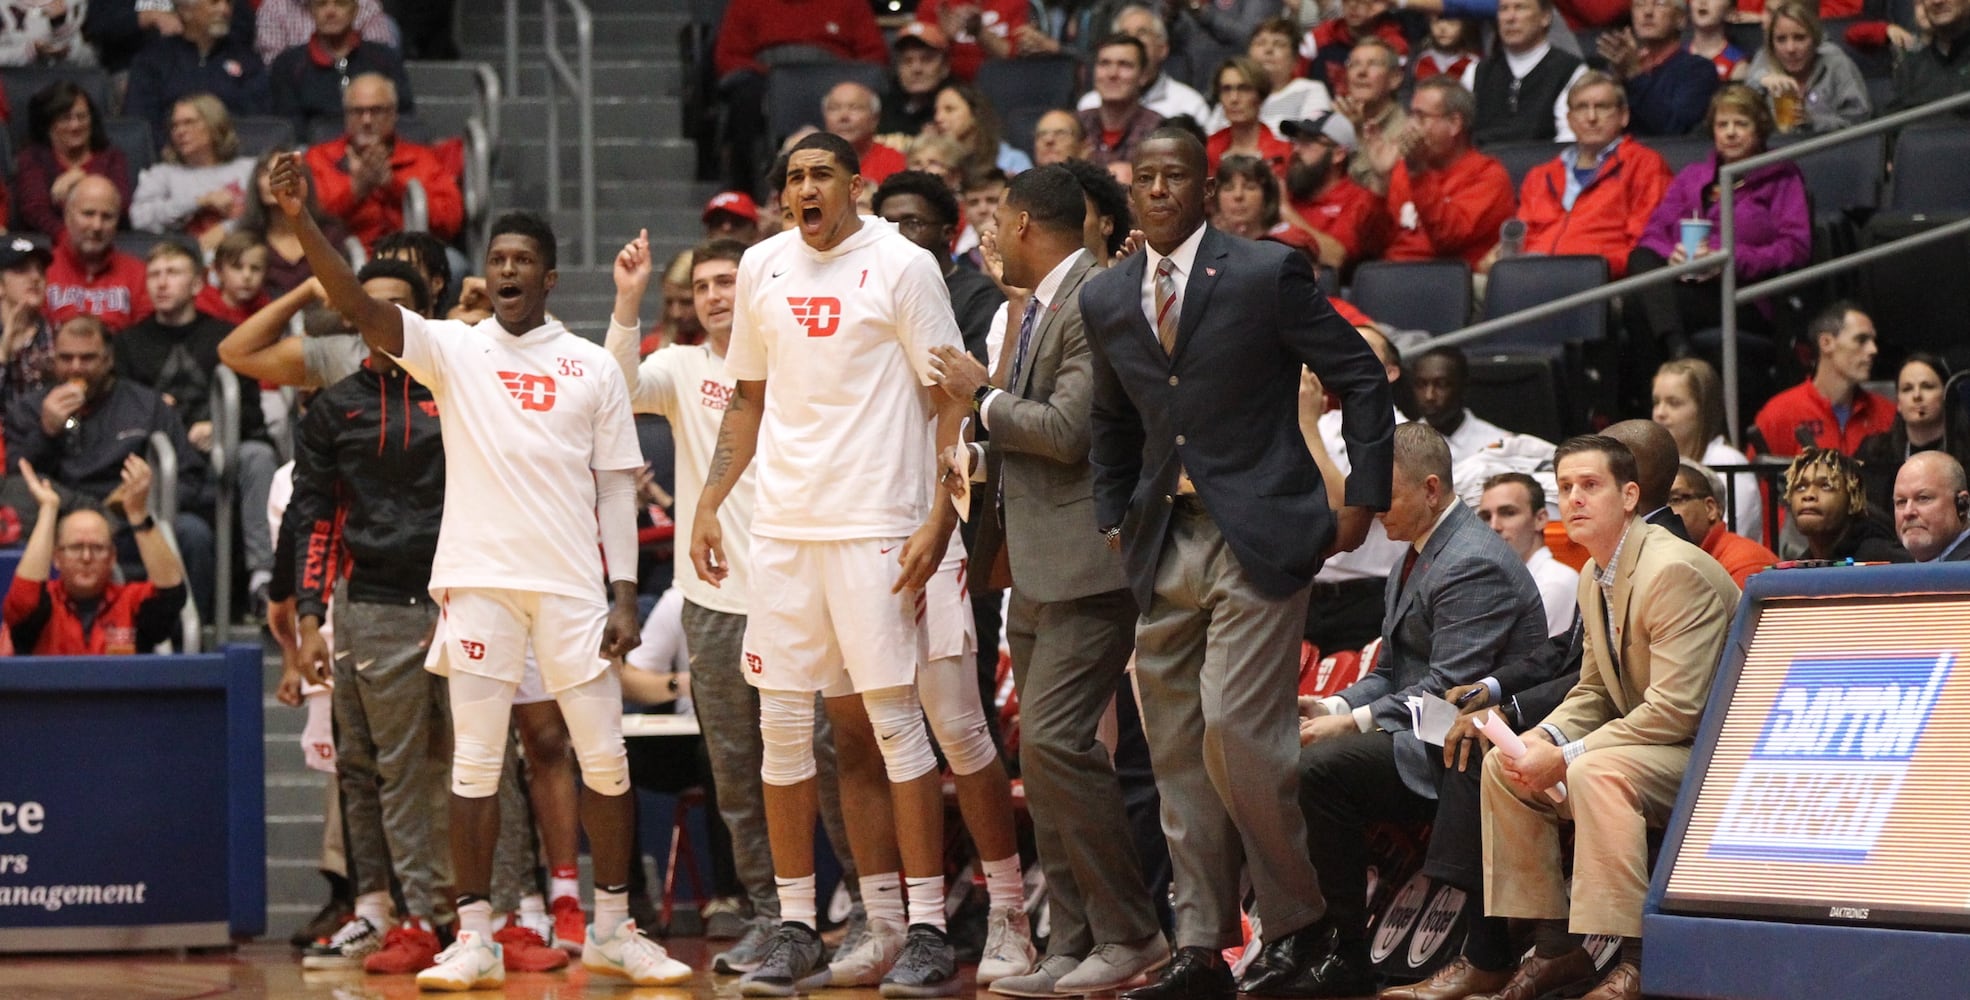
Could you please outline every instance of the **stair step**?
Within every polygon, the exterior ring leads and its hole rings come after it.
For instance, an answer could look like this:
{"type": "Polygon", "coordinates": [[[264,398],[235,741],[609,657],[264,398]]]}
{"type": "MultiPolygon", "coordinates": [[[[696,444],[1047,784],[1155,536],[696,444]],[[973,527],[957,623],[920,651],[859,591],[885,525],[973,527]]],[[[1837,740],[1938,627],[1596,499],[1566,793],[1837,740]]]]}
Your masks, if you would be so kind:
{"type": "Polygon", "coordinates": [[[266,848],[269,858],[313,858],[320,854],[323,818],[318,807],[313,814],[278,814],[270,812],[266,817],[266,848]]]}
{"type": "MultiPolygon", "coordinates": [[[[594,107],[597,138],[628,138],[648,141],[651,137],[677,134],[681,128],[681,107],[678,97],[658,95],[626,95],[602,96],[610,92],[598,88],[594,107]]],[[[501,100],[501,129],[506,137],[544,136],[546,131],[547,101],[543,95],[501,100]]],[[[571,95],[559,98],[560,124],[564,135],[576,132],[579,128],[578,105],[571,95]]]]}
{"type": "MultiPolygon", "coordinates": [[[[615,139],[598,137],[595,143],[596,181],[612,178],[654,177],[692,178],[696,167],[696,149],[684,139],[615,139]]],[[[497,176],[537,184],[545,182],[547,167],[545,138],[538,135],[526,135],[508,128],[497,162],[497,176]]],[[[570,127],[564,130],[560,145],[563,182],[578,180],[580,164],[579,145],[570,127]]]]}
{"type": "Polygon", "coordinates": [[[295,773],[270,773],[266,776],[264,788],[266,812],[271,815],[314,816],[318,819],[325,808],[326,786],[331,776],[325,773],[309,770],[295,773]]]}
{"type": "MultiPolygon", "coordinates": [[[[675,50],[677,37],[690,19],[688,5],[655,3],[630,11],[593,11],[593,42],[596,50],[642,49],[648,51],[675,50]]],[[[461,18],[459,37],[462,45],[503,45],[506,37],[506,20],[502,11],[491,16],[461,18]]],[[[544,22],[537,10],[521,12],[518,18],[518,36],[524,45],[538,45],[545,35],[544,22]]],[[[574,18],[560,12],[556,22],[557,42],[571,50],[577,41],[574,18]]]]}
{"type": "MultiPolygon", "coordinates": [[[[640,58],[594,58],[591,69],[596,94],[674,96],[681,92],[684,71],[673,48],[666,45],[640,58]]],[[[537,46],[530,51],[523,45],[517,90],[508,87],[503,97],[539,97],[545,94],[548,72],[537,46]]],[[[482,56],[501,76],[502,86],[506,85],[504,49],[502,45],[482,56]]]]}

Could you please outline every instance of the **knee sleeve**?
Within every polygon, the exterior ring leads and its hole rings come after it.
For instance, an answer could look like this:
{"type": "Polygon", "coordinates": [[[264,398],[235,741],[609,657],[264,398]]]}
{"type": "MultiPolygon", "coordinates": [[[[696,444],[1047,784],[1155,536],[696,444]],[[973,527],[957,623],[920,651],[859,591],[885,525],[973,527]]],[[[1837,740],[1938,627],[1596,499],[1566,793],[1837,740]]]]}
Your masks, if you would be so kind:
{"type": "Polygon", "coordinates": [[[998,758],[998,750],[992,739],[981,705],[976,678],[965,660],[953,658],[934,662],[919,672],[919,694],[933,733],[954,773],[963,776],[976,773],[998,758]]]}
{"type": "Polygon", "coordinates": [[[882,754],[889,779],[895,783],[907,782],[934,770],[936,763],[923,717],[922,708],[915,687],[899,686],[863,692],[864,706],[882,754]]]}
{"type": "Polygon", "coordinates": [[[813,693],[760,689],[760,730],[762,741],[761,781],[765,784],[784,787],[794,785],[816,776],[817,768],[813,745],[815,714],[813,693]]]}
{"type": "Polygon", "coordinates": [[[567,725],[570,740],[579,764],[583,784],[599,794],[611,796],[626,794],[630,788],[629,768],[621,730],[622,701],[619,678],[613,670],[606,670],[581,684],[556,693],[555,697],[567,725]]]}
{"type": "Polygon", "coordinates": [[[454,734],[451,789],[454,794],[467,798],[490,798],[497,794],[507,746],[511,706],[516,684],[454,671],[447,681],[454,734]]]}

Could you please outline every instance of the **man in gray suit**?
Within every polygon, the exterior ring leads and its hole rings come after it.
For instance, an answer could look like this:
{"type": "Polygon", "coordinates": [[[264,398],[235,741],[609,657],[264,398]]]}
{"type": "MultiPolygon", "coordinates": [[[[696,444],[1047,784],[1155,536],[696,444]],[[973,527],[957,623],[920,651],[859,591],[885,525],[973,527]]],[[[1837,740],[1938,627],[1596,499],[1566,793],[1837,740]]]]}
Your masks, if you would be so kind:
{"type": "Polygon", "coordinates": [[[1530,655],[1547,641],[1545,613],[1539,592],[1519,555],[1458,500],[1452,486],[1450,449],[1442,435],[1424,422],[1397,426],[1391,504],[1380,518],[1390,538],[1409,543],[1409,551],[1385,590],[1382,646],[1373,672],[1333,697],[1302,702],[1301,803],[1322,891],[1341,934],[1338,956],[1371,977],[1367,951],[1365,823],[1375,820],[1422,821],[1432,819],[1443,782],[1475,781],[1475,774],[1445,770],[1439,752],[1425,745],[1410,728],[1409,695],[1442,695],[1452,687],[1472,683],[1530,655]]]}
{"type": "Polygon", "coordinates": [[[1117,776],[1095,729],[1132,654],[1135,608],[1118,556],[1104,544],[1096,528],[1088,453],[1091,363],[1077,292],[1098,263],[1082,246],[1085,197],[1072,171],[1051,165],[1017,175],[997,211],[997,240],[1006,284],[1032,290],[1024,302],[1008,302],[1020,325],[1005,342],[997,376],[988,381],[984,367],[954,348],[937,351],[944,391],[973,401],[990,444],[970,446],[974,458],[988,458],[997,468],[990,487],[1001,500],[985,516],[998,518],[1013,585],[1008,630],[1021,715],[1023,773],[1040,859],[1051,894],[1052,933],[1046,958],[1034,973],[998,980],[992,990],[1017,997],[1110,991],[1167,962],[1169,955],[1129,842],[1117,776]]]}
{"type": "Polygon", "coordinates": [[[1926,451],[1910,456],[1898,472],[1893,487],[1893,513],[1897,534],[1902,544],[1916,562],[1970,561],[1970,546],[1964,543],[1970,532],[1970,487],[1964,467],[1945,451],[1926,451]]]}

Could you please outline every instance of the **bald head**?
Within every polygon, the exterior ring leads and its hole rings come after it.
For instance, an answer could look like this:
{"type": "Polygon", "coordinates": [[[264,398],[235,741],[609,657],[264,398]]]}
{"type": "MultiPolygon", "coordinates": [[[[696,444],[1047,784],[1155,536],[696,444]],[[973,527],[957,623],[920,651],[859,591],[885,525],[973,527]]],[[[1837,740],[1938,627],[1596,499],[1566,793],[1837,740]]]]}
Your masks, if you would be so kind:
{"type": "Polygon", "coordinates": [[[845,80],[829,91],[822,105],[824,121],[828,131],[845,139],[859,149],[874,136],[877,126],[880,106],[877,94],[861,83],[845,80]]]}
{"type": "Polygon", "coordinates": [[[117,223],[123,209],[121,196],[114,184],[104,177],[92,174],[85,177],[75,184],[64,206],[64,221],[71,247],[84,259],[97,259],[110,250],[117,230],[117,223]]]}
{"type": "Polygon", "coordinates": [[[1640,496],[1637,509],[1645,515],[1667,504],[1679,466],[1679,457],[1673,437],[1666,429],[1650,420],[1633,419],[1616,423],[1605,429],[1603,434],[1620,442],[1635,455],[1640,496]]]}
{"type": "Polygon", "coordinates": [[[1893,490],[1893,504],[1896,532],[1904,547],[1918,562],[1930,562],[1941,556],[1970,525],[1970,483],[1961,464],[1945,451],[1928,451],[1911,455],[1896,475],[1893,490]]]}

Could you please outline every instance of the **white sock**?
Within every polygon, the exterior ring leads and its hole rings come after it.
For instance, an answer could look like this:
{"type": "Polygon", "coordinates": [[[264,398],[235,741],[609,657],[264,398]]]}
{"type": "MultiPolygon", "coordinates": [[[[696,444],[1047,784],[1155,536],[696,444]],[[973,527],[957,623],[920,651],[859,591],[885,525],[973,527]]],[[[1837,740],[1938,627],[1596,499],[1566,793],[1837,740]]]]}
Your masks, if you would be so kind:
{"type": "Polygon", "coordinates": [[[393,925],[392,914],[395,908],[391,895],[387,890],[360,894],[354,902],[353,911],[356,916],[365,918],[380,931],[387,931],[393,925]]]}
{"type": "Polygon", "coordinates": [[[1016,853],[998,861],[982,861],[981,866],[985,878],[991,907],[1018,910],[1023,909],[1023,879],[1019,857],[1016,853]]]}
{"type": "Polygon", "coordinates": [[[818,930],[815,875],[811,874],[803,877],[793,878],[776,877],[775,881],[781,909],[781,919],[783,923],[796,923],[813,930],[818,930]]]}
{"type": "Polygon", "coordinates": [[[910,923],[930,926],[940,931],[946,930],[946,918],[944,909],[945,895],[944,879],[941,875],[924,878],[905,878],[910,923]]]}
{"type": "Polygon", "coordinates": [[[546,914],[545,899],[538,893],[531,893],[521,897],[519,911],[522,916],[533,918],[544,918],[546,914]]]}
{"type": "Polygon", "coordinates": [[[578,869],[571,866],[564,868],[555,868],[550,871],[548,899],[557,900],[565,897],[579,900],[579,882],[578,869]]]}
{"type": "Polygon", "coordinates": [[[460,932],[472,932],[477,934],[482,942],[490,943],[492,931],[492,906],[489,900],[481,898],[457,907],[457,913],[460,932]]]}
{"type": "Polygon", "coordinates": [[[594,936],[599,940],[607,939],[614,934],[620,925],[628,920],[628,895],[627,891],[611,892],[597,887],[595,894],[595,905],[593,922],[594,936]]]}
{"type": "Polygon", "coordinates": [[[900,929],[905,927],[907,923],[900,871],[861,876],[858,881],[863,901],[864,912],[868,921],[900,929]]]}

